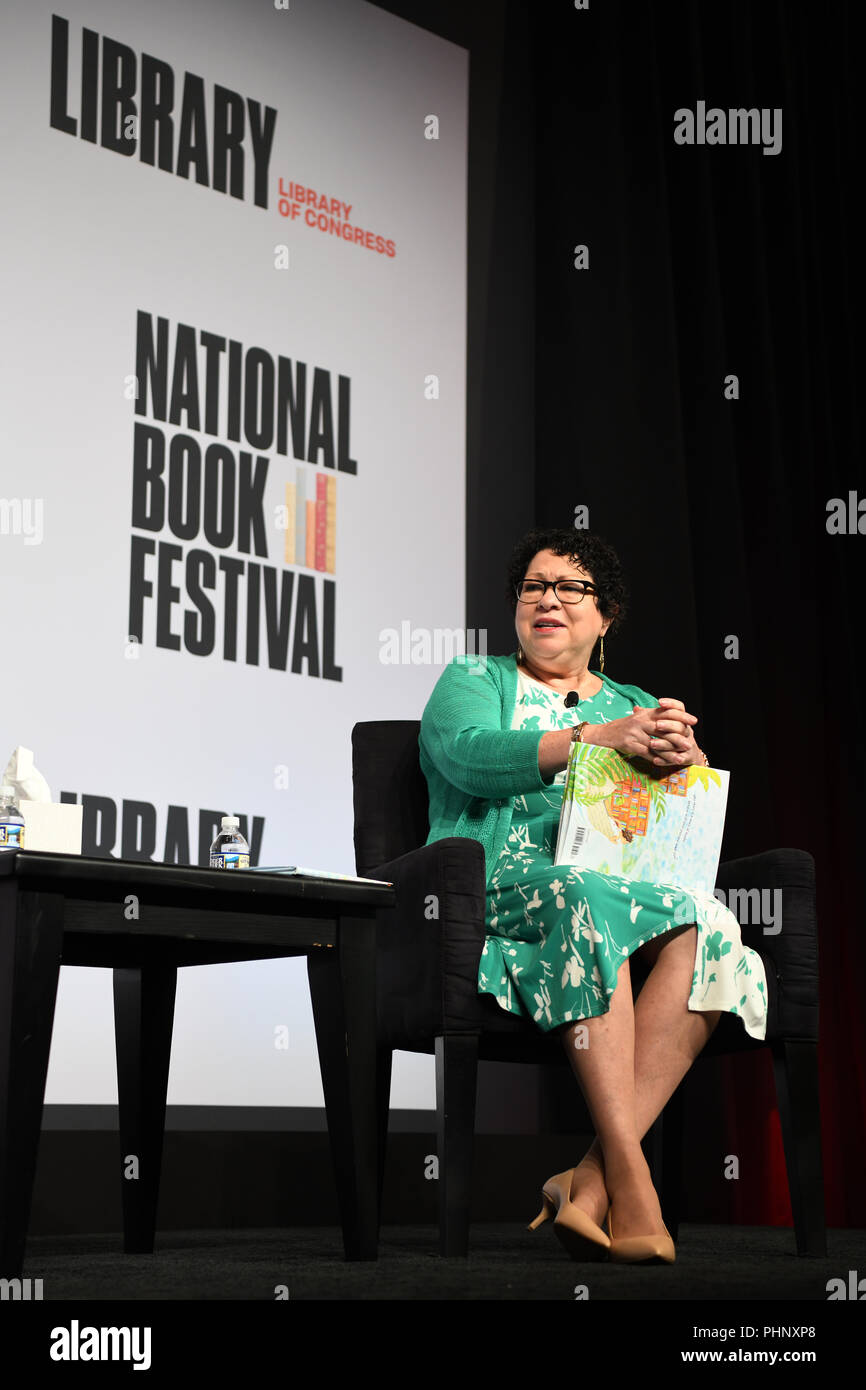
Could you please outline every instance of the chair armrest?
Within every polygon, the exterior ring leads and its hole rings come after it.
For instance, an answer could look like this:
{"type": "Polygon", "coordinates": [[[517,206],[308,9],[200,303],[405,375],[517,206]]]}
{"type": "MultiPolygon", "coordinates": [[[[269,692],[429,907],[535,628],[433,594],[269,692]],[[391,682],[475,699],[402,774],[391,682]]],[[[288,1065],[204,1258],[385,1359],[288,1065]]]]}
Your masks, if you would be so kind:
{"type": "Polygon", "coordinates": [[[432,1040],[447,1027],[460,1028],[460,1013],[454,1006],[470,981],[474,987],[485,936],[486,874],[483,848],[478,841],[463,837],[450,837],[420,848],[376,868],[370,876],[390,880],[395,886],[396,906],[377,914],[377,956],[378,1038],[380,1046],[416,1050],[432,1050],[432,1040]]]}
{"type": "Polygon", "coordinates": [[[778,849],[720,864],[717,881],[718,894],[740,922],[743,941],[762,955],[768,975],[772,972],[774,980],[770,982],[771,1014],[768,1024],[768,1036],[816,1040],[818,1025],[818,944],[814,859],[808,852],[796,849],[778,849]]]}

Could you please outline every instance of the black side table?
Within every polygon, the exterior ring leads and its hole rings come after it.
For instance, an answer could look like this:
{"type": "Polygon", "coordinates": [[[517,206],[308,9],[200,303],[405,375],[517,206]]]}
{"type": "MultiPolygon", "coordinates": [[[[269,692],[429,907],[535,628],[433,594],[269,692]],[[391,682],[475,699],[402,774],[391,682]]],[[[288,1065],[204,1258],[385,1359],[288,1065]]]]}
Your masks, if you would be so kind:
{"type": "Polygon", "coordinates": [[[177,967],[306,955],[346,1259],[377,1259],[379,1170],[377,1137],[375,928],[377,909],[394,906],[394,890],[390,886],[23,851],[0,853],[0,1278],[20,1277],[30,1212],[60,964],[113,968],[121,1156],[138,1155],[139,1180],[122,1182],[125,1252],[153,1252],[177,973],[177,967]]]}

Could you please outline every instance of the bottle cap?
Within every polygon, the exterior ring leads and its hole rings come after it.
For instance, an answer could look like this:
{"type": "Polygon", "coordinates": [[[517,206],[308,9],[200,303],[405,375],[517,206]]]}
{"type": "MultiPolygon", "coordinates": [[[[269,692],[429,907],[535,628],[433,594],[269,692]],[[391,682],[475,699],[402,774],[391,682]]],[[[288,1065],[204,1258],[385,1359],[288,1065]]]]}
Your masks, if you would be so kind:
{"type": "Polygon", "coordinates": [[[239,827],[239,819],[237,816],[229,815],[223,815],[221,822],[221,828],[224,830],[235,829],[239,827]]]}

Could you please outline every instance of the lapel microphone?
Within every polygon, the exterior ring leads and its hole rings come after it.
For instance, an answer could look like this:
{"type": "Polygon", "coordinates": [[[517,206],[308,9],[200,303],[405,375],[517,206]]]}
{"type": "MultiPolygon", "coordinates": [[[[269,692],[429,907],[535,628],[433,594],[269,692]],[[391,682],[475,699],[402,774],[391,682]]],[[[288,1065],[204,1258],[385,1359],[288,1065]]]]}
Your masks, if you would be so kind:
{"type": "Polygon", "coordinates": [[[566,708],[573,708],[579,704],[579,697],[578,692],[572,690],[567,693],[564,700],[564,704],[566,708]]]}

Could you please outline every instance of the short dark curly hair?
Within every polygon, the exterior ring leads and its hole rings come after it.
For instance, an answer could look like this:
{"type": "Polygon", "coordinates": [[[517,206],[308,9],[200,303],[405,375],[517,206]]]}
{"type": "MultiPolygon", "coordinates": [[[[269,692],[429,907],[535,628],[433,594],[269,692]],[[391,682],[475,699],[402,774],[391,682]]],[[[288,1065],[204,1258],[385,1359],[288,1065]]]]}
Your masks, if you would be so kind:
{"type": "Polygon", "coordinates": [[[611,619],[611,629],[621,627],[628,608],[628,594],[620,561],[612,547],[601,537],[582,530],[550,529],[534,529],[527,533],[515,546],[510,559],[507,573],[508,583],[507,596],[513,613],[517,609],[516,585],[525,577],[528,565],[538,552],[549,550],[578,564],[591,575],[598,589],[597,600],[598,609],[605,619],[611,619]]]}

